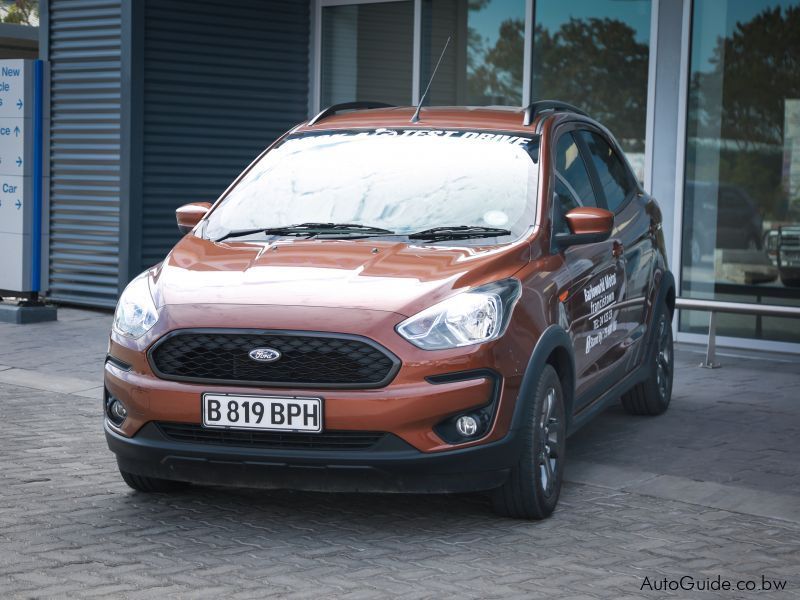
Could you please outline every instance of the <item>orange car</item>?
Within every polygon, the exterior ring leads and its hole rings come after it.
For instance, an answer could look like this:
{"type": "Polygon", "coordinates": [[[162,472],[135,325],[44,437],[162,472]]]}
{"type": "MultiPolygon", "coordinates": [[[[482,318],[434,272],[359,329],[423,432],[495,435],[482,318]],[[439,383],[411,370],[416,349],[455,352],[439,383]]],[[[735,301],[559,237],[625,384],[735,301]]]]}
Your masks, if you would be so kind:
{"type": "Polygon", "coordinates": [[[354,103],[332,107],[291,130],[260,155],[213,204],[195,203],[177,210],[178,227],[186,234],[162,262],[130,282],[118,302],[105,369],[105,433],[125,482],[140,492],[164,492],[189,483],[333,491],[490,492],[499,514],[525,518],[545,518],[556,506],[562,481],[567,436],[619,397],[630,413],[656,415],[667,409],[671,395],[673,363],[671,322],[675,297],[673,275],[668,271],[658,205],[638,184],[615,140],[606,129],[573,107],[553,101],[535,103],[526,110],[489,108],[427,108],[411,123],[414,109],[354,103]]]}

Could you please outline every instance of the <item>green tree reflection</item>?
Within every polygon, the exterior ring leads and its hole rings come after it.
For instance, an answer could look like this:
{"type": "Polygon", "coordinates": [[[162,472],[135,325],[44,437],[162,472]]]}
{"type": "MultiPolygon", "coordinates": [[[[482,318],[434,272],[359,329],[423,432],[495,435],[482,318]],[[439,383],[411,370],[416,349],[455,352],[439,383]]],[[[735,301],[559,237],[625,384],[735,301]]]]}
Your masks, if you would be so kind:
{"type": "Polygon", "coordinates": [[[606,125],[620,141],[627,151],[640,152],[644,150],[644,133],[646,114],[649,46],[636,40],[636,31],[624,22],[615,19],[597,18],[579,19],[573,18],[553,33],[537,25],[534,37],[533,72],[533,98],[538,99],[557,99],[575,104],[606,125]]]}
{"type": "Polygon", "coordinates": [[[755,200],[762,214],[770,218],[785,218],[791,205],[783,181],[785,109],[785,99],[800,99],[800,6],[767,8],[748,21],[737,23],[731,35],[718,38],[713,53],[706,64],[694,66],[690,87],[687,156],[693,179],[725,182],[745,189],[755,200]]]}
{"type": "MultiPolygon", "coordinates": [[[[636,31],[624,22],[607,18],[573,19],[553,33],[540,25],[535,29],[533,61],[533,98],[538,99],[557,99],[575,104],[608,126],[621,141],[627,151],[642,152],[644,147],[649,46],[636,40],[636,31]]],[[[496,43],[485,49],[480,33],[470,27],[468,34],[468,85],[470,98],[483,99],[484,103],[520,104],[523,72],[524,22],[520,19],[507,19],[502,23],[496,43]]]]}
{"type": "Polygon", "coordinates": [[[794,6],[783,10],[779,7],[768,8],[746,23],[738,23],[731,36],[718,39],[710,61],[711,71],[695,71],[692,76],[690,107],[698,116],[698,134],[702,136],[719,136],[732,141],[742,149],[752,148],[754,144],[783,144],[784,98],[800,98],[800,7],[794,6]]]}
{"type": "Polygon", "coordinates": [[[519,19],[507,19],[500,25],[498,41],[489,50],[484,47],[482,37],[476,29],[470,27],[468,31],[468,91],[470,98],[484,98],[484,103],[495,104],[520,105],[522,101],[521,95],[523,71],[524,33],[524,22],[519,19]]]}

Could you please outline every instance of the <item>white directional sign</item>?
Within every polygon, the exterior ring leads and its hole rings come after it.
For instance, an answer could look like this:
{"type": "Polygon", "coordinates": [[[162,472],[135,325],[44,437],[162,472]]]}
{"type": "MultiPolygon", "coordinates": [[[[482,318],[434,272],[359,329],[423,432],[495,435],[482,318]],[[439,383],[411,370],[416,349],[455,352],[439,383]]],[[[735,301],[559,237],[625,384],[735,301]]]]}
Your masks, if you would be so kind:
{"type": "Polygon", "coordinates": [[[31,208],[33,193],[33,165],[29,164],[33,155],[33,78],[33,61],[17,60],[0,60],[0,245],[4,267],[0,269],[0,290],[24,291],[30,289],[30,262],[33,215],[31,208]]]}
{"type": "Polygon", "coordinates": [[[25,136],[25,123],[26,119],[20,118],[4,118],[0,117],[0,173],[19,174],[23,173],[24,162],[25,136]]]}
{"type": "Polygon", "coordinates": [[[24,118],[29,111],[26,108],[26,101],[25,72],[26,68],[24,60],[4,60],[0,62],[0,117],[11,117],[24,118]]]}
{"type": "Polygon", "coordinates": [[[19,175],[0,175],[0,215],[2,215],[2,224],[0,224],[0,232],[21,234],[25,233],[24,228],[24,213],[23,209],[25,205],[24,196],[25,178],[19,175]]]}

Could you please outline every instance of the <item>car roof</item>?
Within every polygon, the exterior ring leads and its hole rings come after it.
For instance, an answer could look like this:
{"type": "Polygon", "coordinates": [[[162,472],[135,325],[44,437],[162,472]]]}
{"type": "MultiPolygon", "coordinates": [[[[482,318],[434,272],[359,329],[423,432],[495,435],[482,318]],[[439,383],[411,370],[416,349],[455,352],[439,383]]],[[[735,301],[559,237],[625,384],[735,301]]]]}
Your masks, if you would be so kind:
{"type": "Polygon", "coordinates": [[[394,128],[451,128],[518,132],[530,135],[537,132],[538,121],[554,114],[567,115],[587,121],[591,121],[575,113],[559,112],[545,112],[540,115],[528,126],[523,125],[524,109],[517,107],[466,107],[437,106],[421,108],[418,122],[411,123],[416,107],[399,107],[377,108],[366,110],[356,110],[325,116],[311,126],[305,123],[298,127],[294,132],[320,131],[324,130],[385,127],[394,128]]]}

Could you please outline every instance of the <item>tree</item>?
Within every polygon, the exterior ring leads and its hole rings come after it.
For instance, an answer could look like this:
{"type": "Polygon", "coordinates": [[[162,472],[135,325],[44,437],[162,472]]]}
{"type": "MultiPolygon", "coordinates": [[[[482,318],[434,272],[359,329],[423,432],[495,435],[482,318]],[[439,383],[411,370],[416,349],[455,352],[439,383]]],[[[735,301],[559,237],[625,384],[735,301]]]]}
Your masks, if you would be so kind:
{"type": "Polygon", "coordinates": [[[747,22],[739,22],[730,35],[718,38],[708,65],[693,65],[687,128],[690,175],[696,179],[720,180],[745,189],[755,200],[760,210],[769,218],[783,218],[791,204],[800,200],[788,197],[783,182],[785,99],[800,99],[800,6],[778,7],[765,9],[747,22]]]}
{"type": "Polygon", "coordinates": [[[39,4],[38,0],[0,0],[0,13],[2,16],[0,20],[4,23],[27,25],[29,26],[38,25],[39,13],[39,4]]]}
{"type": "Polygon", "coordinates": [[[636,40],[636,31],[626,23],[615,19],[600,18],[572,19],[553,33],[539,25],[535,30],[533,61],[533,99],[557,99],[575,104],[606,125],[623,143],[627,150],[640,152],[644,150],[649,52],[649,46],[636,40]]]}
{"type": "MultiPolygon", "coordinates": [[[[535,29],[533,61],[533,98],[538,99],[557,99],[575,104],[605,124],[622,140],[627,150],[641,152],[644,148],[649,50],[648,44],[637,42],[635,30],[622,21],[605,18],[573,19],[552,33],[540,25],[535,29]]],[[[493,47],[484,49],[479,34],[469,31],[469,89],[471,98],[512,105],[521,103],[523,70],[524,24],[521,19],[508,19],[502,23],[497,41],[493,47]]]]}
{"type": "Polygon", "coordinates": [[[744,149],[760,144],[783,145],[784,98],[800,98],[800,6],[791,6],[783,10],[779,7],[768,8],[746,23],[737,23],[731,36],[718,38],[710,63],[712,67],[709,71],[696,70],[692,77],[692,93],[690,97],[690,114],[695,114],[698,137],[721,137],[734,143],[744,149]]]}
{"type": "Polygon", "coordinates": [[[517,19],[506,19],[500,26],[498,40],[492,48],[484,50],[480,35],[470,27],[468,33],[468,88],[470,98],[485,100],[493,104],[519,105],[522,100],[521,96],[523,69],[524,21],[517,19]]]}

